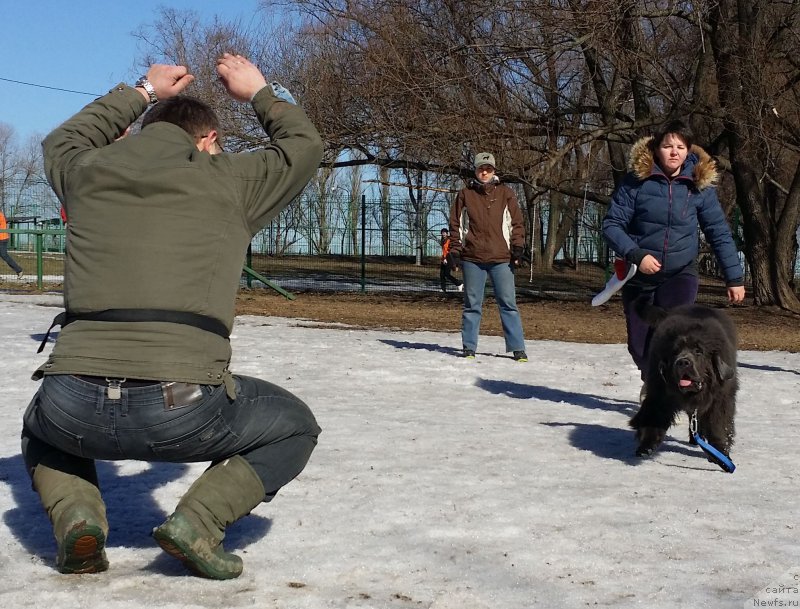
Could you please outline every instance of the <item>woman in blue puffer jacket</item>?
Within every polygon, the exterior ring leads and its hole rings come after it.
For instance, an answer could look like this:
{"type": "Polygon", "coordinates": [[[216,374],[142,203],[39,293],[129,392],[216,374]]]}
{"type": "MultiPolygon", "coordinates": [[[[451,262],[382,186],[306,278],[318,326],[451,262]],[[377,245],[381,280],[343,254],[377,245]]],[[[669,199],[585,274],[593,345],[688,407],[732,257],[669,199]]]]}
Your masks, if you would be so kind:
{"type": "Polygon", "coordinates": [[[638,271],[622,288],[622,297],[628,337],[628,349],[644,379],[647,348],[652,330],[633,310],[632,304],[641,295],[648,293],[653,304],[667,309],[695,302],[699,282],[696,262],[699,245],[699,227],[714,252],[726,282],[729,302],[740,303],[745,295],[743,272],[729,226],[720,205],[714,185],[718,177],[715,161],[701,148],[693,144],[693,134],[682,121],[670,121],[652,137],[640,139],[632,148],[629,167],[631,171],[615,193],[603,223],[603,234],[610,247],[627,262],[638,266],[638,271]]]}

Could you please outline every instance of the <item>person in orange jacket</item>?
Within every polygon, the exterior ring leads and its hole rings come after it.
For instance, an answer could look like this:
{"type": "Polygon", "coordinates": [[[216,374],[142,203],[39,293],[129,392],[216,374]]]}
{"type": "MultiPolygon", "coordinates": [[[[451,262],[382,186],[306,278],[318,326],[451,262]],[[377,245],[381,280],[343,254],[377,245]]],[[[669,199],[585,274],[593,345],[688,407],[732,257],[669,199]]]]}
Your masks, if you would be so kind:
{"type": "Polygon", "coordinates": [[[442,248],[440,264],[440,277],[441,291],[447,292],[447,281],[449,280],[452,284],[456,285],[459,291],[463,291],[463,283],[454,277],[451,270],[452,266],[449,253],[451,241],[448,228],[442,228],[440,242],[442,248]]]}
{"type": "MultiPolygon", "coordinates": [[[[17,278],[22,278],[23,274],[23,270],[15,260],[11,256],[8,252],[8,246],[10,234],[6,232],[0,232],[0,257],[7,265],[13,269],[17,276],[17,278]]],[[[0,230],[7,229],[7,221],[5,216],[0,210],[0,230]]]]}

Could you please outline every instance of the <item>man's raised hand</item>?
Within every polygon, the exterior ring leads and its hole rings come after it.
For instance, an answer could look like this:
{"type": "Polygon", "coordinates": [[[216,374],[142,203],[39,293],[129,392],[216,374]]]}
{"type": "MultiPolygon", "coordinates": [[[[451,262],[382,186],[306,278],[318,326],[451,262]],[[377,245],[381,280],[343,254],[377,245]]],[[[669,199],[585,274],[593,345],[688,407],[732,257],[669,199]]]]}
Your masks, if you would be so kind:
{"type": "Polygon", "coordinates": [[[257,92],[267,85],[266,80],[257,66],[241,55],[225,53],[217,61],[217,72],[222,83],[232,98],[242,102],[249,102],[257,92]]]}
{"type": "Polygon", "coordinates": [[[160,64],[153,64],[148,71],[146,75],[147,80],[151,83],[159,100],[167,99],[178,95],[194,81],[194,76],[190,74],[185,66],[160,64]]]}

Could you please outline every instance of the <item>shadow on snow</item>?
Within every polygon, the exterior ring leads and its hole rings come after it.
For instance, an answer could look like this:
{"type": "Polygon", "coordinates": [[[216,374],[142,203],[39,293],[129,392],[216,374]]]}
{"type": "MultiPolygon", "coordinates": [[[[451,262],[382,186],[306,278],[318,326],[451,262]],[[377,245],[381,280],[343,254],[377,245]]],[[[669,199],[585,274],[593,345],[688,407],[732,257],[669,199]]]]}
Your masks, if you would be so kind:
{"type": "MultiPolygon", "coordinates": [[[[149,463],[145,470],[132,474],[120,474],[113,461],[97,461],[97,468],[103,497],[107,505],[107,515],[110,528],[106,547],[159,548],[151,536],[152,529],[162,523],[168,515],[159,505],[154,496],[156,490],[183,477],[189,469],[188,464],[162,463],[149,463]]],[[[17,540],[30,554],[40,556],[55,564],[56,546],[49,521],[36,493],[33,489],[21,455],[0,458],[0,480],[9,486],[16,506],[3,513],[3,520],[17,540]]],[[[226,551],[234,551],[257,541],[269,532],[272,522],[269,518],[251,515],[228,527],[224,543],[226,551]]],[[[164,554],[160,555],[145,569],[170,574],[188,573],[179,561],[164,554]]]]}

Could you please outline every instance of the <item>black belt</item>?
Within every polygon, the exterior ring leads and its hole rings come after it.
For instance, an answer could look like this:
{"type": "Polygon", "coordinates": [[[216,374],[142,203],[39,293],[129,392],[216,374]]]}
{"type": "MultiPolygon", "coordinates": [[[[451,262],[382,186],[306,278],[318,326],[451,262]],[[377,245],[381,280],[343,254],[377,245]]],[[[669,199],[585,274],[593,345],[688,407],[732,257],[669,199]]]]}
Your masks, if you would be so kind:
{"type": "Polygon", "coordinates": [[[119,381],[118,387],[123,388],[136,388],[156,386],[160,386],[163,381],[133,379],[129,380],[125,379],[117,379],[105,377],[88,375],[73,375],[74,377],[86,382],[96,385],[103,386],[108,386],[110,381],[119,381]]]}
{"type": "Polygon", "coordinates": [[[227,340],[230,334],[224,323],[213,317],[190,312],[153,309],[110,309],[106,310],[81,313],[61,312],[54,318],[36,353],[42,352],[49,337],[51,330],[57,325],[63,327],[74,321],[84,320],[91,321],[134,322],[160,322],[175,323],[192,326],[217,335],[227,340]]]}

